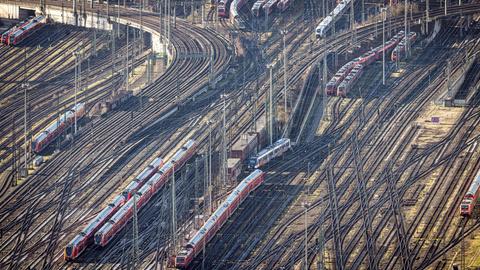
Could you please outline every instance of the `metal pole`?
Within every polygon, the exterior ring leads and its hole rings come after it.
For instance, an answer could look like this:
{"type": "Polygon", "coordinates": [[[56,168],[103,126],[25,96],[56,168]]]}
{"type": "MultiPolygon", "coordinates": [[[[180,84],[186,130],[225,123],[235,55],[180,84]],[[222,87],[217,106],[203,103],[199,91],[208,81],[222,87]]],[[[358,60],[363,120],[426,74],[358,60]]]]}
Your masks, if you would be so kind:
{"type": "Polygon", "coordinates": [[[126,68],[125,66],[126,74],[126,90],[128,93],[129,89],[129,24],[127,24],[126,27],[126,68]]]}
{"type": "Polygon", "coordinates": [[[269,68],[270,70],[270,82],[269,101],[269,114],[270,118],[269,125],[269,142],[271,146],[273,143],[273,118],[274,120],[273,113],[273,67],[271,64],[269,68]]]}
{"type": "Polygon", "coordinates": [[[445,0],[444,5],[445,3],[444,8],[444,12],[446,16],[447,14],[447,0],[445,0]]]}
{"type": "Polygon", "coordinates": [[[117,25],[117,37],[120,38],[120,20],[119,22],[120,16],[120,3],[117,3],[117,21],[116,19],[117,25]]]}
{"type": "Polygon", "coordinates": [[[286,31],[283,31],[283,46],[284,66],[284,103],[285,123],[285,127],[286,129],[288,120],[287,103],[287,98],[288,92],[287,94],[288,88],[287,81],[287,67],[288,65],[287,60],[286,41],[286,31]]]}
{"type": "Polygon", "coordinates": [[[175,187],[176,189],[175,180],[175,165],[173,165],[172,182],[171,192],[172,196],[172,236],[173,250],[174,254],[176,250],[176,226],[176,192],[175,187]]]}
{"type": "Polygon", "coordinates": [[[213,209],[212,206],[212,160],[211,155],[212,157],[212,132],[211,123],[209,123],[209,137],[208,156],[208,204],[209,202],[208,214],[211,214],[213,209]]]}
{"type": "Polygon", "coordinates": [[[138,247],[137,249],[138,243],[138,226],[137,207],[137,203],[136,198],[137,194],[135,193],[134,192],[133,199],[133,225],[132,223],[133,229],[133,234],[132,253],[132,266],[134,270],[136,267],[138,255],[138,247]]]}
{"type": "Polygon", "coordinates": [[[383,8],[382,13],[382,38],[383,42],[382,59],[382,84],[385,85],[385,49],[385,8],[383,8]]]}
{"type": "Polygon", "coordinates": [[[223,184],[224,188],[226,186],[227,162],[227,158],[226,156],[227,152],[226,147],[227,149],[226,136],[226,96],[224,93],[223,98],[223,118],[222,137],[223,137],[222,142],[223,146],[222,147],[222,170],[223,184]]]}
{"type": "Polygon", "coordinates": [[[24,89],[24,145],[24,155],[25,177],[28,175],[27,152],[28,145],[27,138],[27,92],[28,84],[26,83],[24,84],[22,84],[22,85],[24,89]]]}
{"type": "MultiPolygon", "coordinates": [[[[75,60],[75,80],[74,99],[74,105],[78,104],[77,103],[78,77],[78,52],[74,52],[75,60]]],[[[75,111],[74,116],[74,133],[76,136],[77,130],[77,114],[75,111]]]]}
{"type": "Polygon", "coordinates": [[[308,205],[306,201],[304,205],[305,211],[305,228],[304,232],[305,242],[305,250],[304,248],[305,256],[305,268],[303,269],[308,269],[308,228],[307,221],[308,223],[307,216],[308,205]]]}
{"type": "Polygon", "coordinates": [[[407,23],[408,11],[408,0],[405,0],[405,9],[404,20],[404,24],[405,42],[405,58],[408,58],[410,48],[409,47],[408,33],[407,23]]]}

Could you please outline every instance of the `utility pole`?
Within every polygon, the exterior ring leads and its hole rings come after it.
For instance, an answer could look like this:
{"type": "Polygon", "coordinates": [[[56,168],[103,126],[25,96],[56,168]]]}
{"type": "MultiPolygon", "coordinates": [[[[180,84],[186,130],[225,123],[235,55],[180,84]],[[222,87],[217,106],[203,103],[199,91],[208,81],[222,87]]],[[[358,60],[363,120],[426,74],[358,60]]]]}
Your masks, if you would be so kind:
{"type": "MultiPolygon", "coordinates": [[[[326,39],[323,39],[324,45],[325,50],[323,60],[323,70],[322,68],[323,73],[323,77],[321,81],[321,87],[323,99],[323,105],[325,118],[328,122],[330,118],[330,116],[329,118],[328,103],[328,98],[326,94],[326,87],[328,75],[328,64],[327,66],[328,49],[326,41],[326,39]]],[[[319,66],[319,71],[320,69],[320,64],[319,66]]]]}
{"type": "Polygon", "coordinates": [[[210,45],[210,59],[209,64],[210,72],[209,77],[210,83],[210,85],[213,89],[215,87],[214,82],[213,73],[214,75],[213,70],[214,54],[213,55],[214,50],[213,45],[210,45]]]}
{"type": "Polygon", "coordinates": [[[447,96],[454,98],[452,97],[451,76],[451,61],[447,61],[446,74],[447,72],[447,96]]]}
{"type": "Polygon", "coordinates": [[[405,45],[405,58],[408,58],[410,48],[409,47],[409,41],[407,37],[408,37],[407,21],[408,13],[408,0],[405,0],[404,21],[404,27],[405,45]]]}
{"type": "Polygon", "coordinates": [[[208,206],[208,212],[209,216],[211,214],[213,209],[212,206],[212,188],[213,190],[212,183],[212,135],[212,122],[209,121],[209,138],[208,155],[207,159],[208,159],[208,206]]]}
{"type": "Polygon", "coordinates": [[[117,26],[117,38],[120,38],[120,20],[119,22],[120,16],[120,3],[117,3],[117,20],[116,18],[117,26]]]}
{"type": "Polygon", "coordinates": [[[222,135],[222,167],[221,165],[222,171],[223,184],[224,188],[226,186],[227,166],[227,151],[226,132],[226,97],[228,97],[224,94],[222,95],[223,103],[223,116],[222,135]]]}
{"type": "Polygon", "coordinates": [[[307,200],[307,198],[304,203],[304,213],[305,221],[304,219],[305,224],[304,233],[304,237],[305,241],[304,246],[304,258],[305,268],[303,269],[309,269],[308,266],[308,217],[307,215],[309,206],[307,200]]]}
{"type": "MultiPolygon", "coordinates": [[[[385,14],[386,8],[384,8],[386,7],[382,8],[382,43],[383,48],[386,48],[385,47],[385,20],[386,12],[385,14]]],[[[382,51],[382,83],[385,87],[385,49],[384,49],[382,51]]]]}
{"type": "Polygon", "coordinates": [[[143,24],[143,12],[144,0],[141,0],[140,15],[140,40],[139,49],[139,53],[140,55],[143,51],[144,41],[143,24]]]}
{"type": "Polygon", "coordinates": [[[25,177],[29,176],[28,175],[28,169],[27,158],[28,152],[27,129],[27,89],[29,86],[30,85],[26,82],[24,83],[21,84],[21,85],[24,91],[24,161],[25,177]]]}
{"type": "Polygon", "coordinates": [[[285,124],[285,128],[287,128],[288,117],[287,106],[288,87],[287,68],[288,67],[286,45],[286,37],[287,31],[285,30],[282,31],[283,37],[283,54],[284,60],[283,58],[284,66],[284,102],[285,124]]]}
{"type": "Polygon", "coordinates": [[[133,225],[132,223],[133,229],[133,233],[132,252],[132,268],[135,270],[138,259],[138,225],[137,206],[137,195],[138,194],[134,193],[133,198],[133,225]]]}
{"type": "Polygon", "coordinates": [[[129,89],[129,23],[127,23],[126,28],[126,57],[125,76],[126,90],[128,93],[129,89]]]}
{"type": "MultiPolygon", "coordinates": [[[[74,88],[74,105],[77,105],[77,100],[78,82],[78,51],[74,51],[75,63],[75,72],[74,81],[75,79],[74,88]]],[[[76,136],[77,130],[77,113],[75,113],[74,116],[74,133],[76,136]]]]}
{"type": "Polygon", "coordinates": [[[269,110],[269,142],[271,146],[273,143],[273,129],[274,125],[273,120],[274,122],[273,107],[273,64],[269,65],[270,78],[269,101],[268,112],[269,110]]]}
{"type": "Polygon", "coordinates": [[[73,0],[72,2],[73,4],[74,20],[75,27],[76,25],[78,28],[78,20],[77,5],[77,0],[73,0]]]}
{"type": "Polygon", "coordinates": [[[361,20],[362,24],[364,23],[365,19],[365,3],[364,1],[366,0],[362,0],[361,5],[362,5],[361,8],[361,12],[362,12],[361,16],[361,20]]]}
{"type": "Polygon", "coordinates": [[[176,196],[175,173],[175,164],[173,164],[172,183],[171,187],[172,203],[172,249],[173,253],[175,253],[177,244],[176,241],[176,230],[177,226],[176,221],[176,196]]]}
{"type": "Polygon", "coordinates": [[[351,20],[352,38],[352,49],[353,51],[353,47],[356,42],[356,37],[355,20],[354,5],[354,1],[350,1],[351,3],[351,14],[350,12],[351,20]]]}

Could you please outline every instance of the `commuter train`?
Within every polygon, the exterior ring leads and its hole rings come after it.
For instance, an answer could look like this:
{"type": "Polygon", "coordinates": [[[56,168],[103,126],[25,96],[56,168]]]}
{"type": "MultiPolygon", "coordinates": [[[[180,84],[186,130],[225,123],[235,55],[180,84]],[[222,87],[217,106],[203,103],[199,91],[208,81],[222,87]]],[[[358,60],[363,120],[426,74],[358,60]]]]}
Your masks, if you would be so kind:
{"type": "Polygon", "coordinates": [[[382,58],[384,53],[386,55],[395,48],[400,41],[404,36],[404,32],[402,30],[384,44],[380,45],[343,65],[335,74],[326,85],[325,91],[326,95],[346,97],[348,93],[353,87],[356,82],[363,72],[363,69],[370,64],[382,58]]]}
{"type": "Polygon", "coordinates": [[[277,4],[278,0],[268,0],[266,4],[263,7],[264,13],[268,15],[270,15],[273,11],[277,4]]]}
{"type": "Polygon", "coordinates": [[[46,17],[42,15],[27,20],[23,22],[17,27],[17,26],[3,33],[1,37],[2,44],[13,46],[18,44],[36,30],[42,27],[46,22],[46,17]]]}
{"type": "Polygon", "coordinates": [[[247,197],[250,193],[263,183],[266,174],[262,171],[257,169],[244,179],[240,183],[229,195],[226,199],[216,210],[205,223],[182,249],[178,254],[171,257],[169,261],[169,266],[183,269],[188,268],[193,259],[202,251],[204,246],[213,238],[218,230],[224,225],[227,220],[235,211],[238,207],[247,197]]]}
{"type": "Polygon", "coordinates": [[[256,169],[266,164],[275,158],[280,156],[290,149],[291,145],[290,139],[286,138],[282,138],[270,146],[262,150],[256,155],[248,159],[247,163],[248,169],[256,169]]]}
{"type": "Polygon", "coordinates": [[[124,196],[118,194],[113,201],[109,204],[91,221],[85,227],[65,248],[64,253],[64,260],[68,261],[76,259],[85,249],[89,245],[93,243],[93,238],[94,234],[115,212],[124,204],[125,200],[124,196]]]}
{"type": "Polygon", "coordinates": [[[475,208],[478,197],[479,199],[480,193],[480,170],[476,175],[468,190],[463,199],[460,206],[460,215],[463,216],[467,217],[471,217],[475,208]]]}
{"type": "Polygon", "coordinates": [[[77,118],[77,121],[85,115],[85,103],[77,103],[73,108],[62,115],[56,120],[48,126],[45,130],[40,133],[33,139],[31,147],[34,152],[37,153],[41,152],[44,149],[61,134],[63,133],[63,131],[73,124],[75,120],[75,114],[77,118]]]}
{"type": "Polygon", "coordinates": [[[230,19],[232,24],[237,26],[238,28],[243,29],[245,28],[245,23],[243,19],[239,16],[239,11],[243,6],[244,5],[246,0],[232,0],[231,4],[230,5],[230,11],[229,9],[230,15],[230,19]]]}
{"type": "Polygon", "coordinates": [[[288,9],[289,5],[290,7],[290,2],[294,0],[279,0],[277,4],[277,8],[282,12],[283,12],[288,9]]]}
{"type": "Polygon", "coordinates": [[[18,29],[22,27],[28,23],[29,21],[29,19],[27,19],[10,28],[4,32],[2,34],[0,37],[0,42],[5,45],[8,45],[8,37],[14,32],[18,29]]]}
{"type": "Polygon", "coordinates": [[[156,157],[125,189],[122,194],[115,197],[113,201],[109,204],[91,221],[85,227],[65,248],[64,253],[64,260],[74,260],[84,251],[87,246],[93,243],[93,236],[105,223],[108,220],[112,217],[127,200],[131,198],[131,195],[144,185],[146,181],[154,175],[163,164],[163,160],[159,157],[156,157]]]}
{"type": "Polygon", "coordinates": [[[262,14],[262,10],[263,10],[263,14],[267,14],[270,15],[276,7],[280,12],[283,12],[289,7],[291,0],[258,0],[252,5],[251,12],[254,16],[258,17],[262,14]]]}
{"type": "MultiPolygon", "coordinates": [[[[406,43],[405,45],[406,40],[404,36],[403,38],[399,43],[394,49],[392,52],[391,56],[391,60],[395,62],[395,61],[399,61],[405,55],[405,51],[406,43]]],[[[415,32],[409,32],[408,36],[408,40],[410,45],[412,44],[416,41],[417,35],[415,32]]]]}
{"type": "Polygon", "coordinates": [[[230,3],[231,5],[231,0],[220,0],[218,3],[217,12],[219,17],[226,18],[228,18],[230,3]]]}
{"type": "MultiPolygon", "coordinates": [[[[198,144],[193,140],[188,140],[181,149],[177,151],[170,161],[165,164],[135,193],[136,202],[138,211],[163,187],[175,170],[181,168],[194,154],[198,144]]],[[[94,238],[95,244],[103,247],[107,245],[119,231],[123,228],[133,215],[133,194],[131,198],[115,213],[112,218],[101,227],[95,234],[94,238]]]]}
{"type": "Polygon", "coordinates": [[[266,4],[268,0],[257,0],[253,5],[251,9],[251,13],[255,16],[258,17],[260,16],[262,7],[266,4]]]}
{"type": "Polygon", "coordinates": [[[341,0],[337,5],[332,12],[321,21],[316,28],[315,33],[317,38],[323,38],[327,36],[327,32],[329,31],[332,26],[348,8],[353,0],[341,0]]]}

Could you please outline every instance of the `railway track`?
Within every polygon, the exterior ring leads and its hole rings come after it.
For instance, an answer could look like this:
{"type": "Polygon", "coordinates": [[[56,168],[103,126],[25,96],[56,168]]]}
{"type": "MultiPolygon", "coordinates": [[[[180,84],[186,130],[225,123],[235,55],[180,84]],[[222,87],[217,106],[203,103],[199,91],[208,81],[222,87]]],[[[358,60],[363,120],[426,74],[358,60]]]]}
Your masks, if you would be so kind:
{"type": "MultiPolygon", "coordinates": [[[[66,183],[66,173],[61,173],[59,179],[45,178],[40,175],[53,175],[67,164],[80,164],[86,171],[82,178],[88,179],[88,175],[99,177],[107,176],[104,181],[105,187],[92,185],[97,179],[86,181],[79,181],[77,176],[71,193],[81,187],[85,188],[85,194],[76,193],[80,200],[74,199],[77,203],[87,199],[95,193],[95,187],[100,188],[103,193],[97,194],[99,205],[104,202],[109,190],[116,189],[123,183],[122,178],[112,181],[105,171],[109,164],[102,169],[96,168],[98,162],[125,151],[134,144],[121,139],[134,134],[132,130],[146,127],[171,106],[171,100],[175,100],[175,96],[179,96],[179,100],[183,100],[208,81],[205,77],[208,73],[208,61],[204,59],[190,59],[177,56],[183,54],[208,52],[214,55],[214,67],[217,72],[222,72],[228,62],[228,56],[225,47],[225,41],[219,39],[209,30],[198,29],[177,21],[177,33],[174,32],[172,41],[175,49],[175,56],[173,65],[156,82],[141,93],[144,98],[156,101],[150,104],[146,104],[144,110],[134,114],[133,120],[130,116],[130,112],[119,112],[106,119],[95,122],[95,129],[84,128],[76,139],[75,144],[65,151],[60,153],[44,168],[13,192],[12,196],[6,201],[1,204],[7,209],[5,219],[12,221],[22,217],[35,221],[42,220],[42,214],[46,213],[59,213],[55,221],[47,219],[41,224],[34,224],[25,234],[33,237],[31,232],[42,230],[50,233],[48,252],[54,255],[45,262],[45,266],[54,265],[58,266],[61,244],[65,242],[65,236],[79,229],[75,224],[83,223],[86,216],[79,216],[74,209],[68,209],[62,214],[63,208],[52,208],[56,203],[65,202],[58,199],[49,204],[46,196],[55,197],[62,194],[60,187],[66,183]],[[42,209],[42,213],[28,213],[18,217],[12,216],[12,213],[22,213],[21,205],[27,205],[27,201],[39,202],[39,207],[35,210],[42,209]],[[176,80],[177,76],[185,76],[186,80],[177,87],[176,80]],[[95,139],[92,143],[91,131],[95,134],[95,139]],[[37,195],[32,198],[26,195],[32,193],[37,195]],[[61,223],[70,223],[71,219],[73,224],[63,225],[61,223]],[[65,231],[65,225],[72,231],[65,231]],[[107,183],[110,187],[105,191],[107,183]],[[79,161],[79,155],[83,160],[79,161]]],[[[42,252],[41,244],[43,240],[36,237],[36,241],[29,238],[28,245],[23,249],[28,251],[23,257],[18,259],[20,265],[24,266],[30,262],[32,267],[40,267],[43,263],[40,259],[43,253],[39,254],[31,251],[33,246],[40,247],[38,251],[42,252]]],[[[145,24],[157,29],[156,18],[152,15],[145,15],[144,20],[145,24]]],[[[150,145],[142,146],[151,148],[159,143],[166,136],[157,136],[155,140],[149,141],[150,145]]],[[[16,230],[16,225],[8,230],[12,232],[16,230]]],[[[126,154],[127,162],[133,156],[126,154]]],[[[71,201],[73,196],[67,196],[67,201],[71,201]]],[[[178,128],[174,121],[172,129],[178,128]]],[[[144,156],[139,163],[145,163],[144,156]]],[[[14,234],[8,233],[8,237],[14,237],[14,234]]],[[[89,215],[88,211],[80,214],[89,215]]],[[[126,11],[125,16],[132,11],[126,11]]]]}
{"type": "MultiPolygon", "coordinates": [[[[235,257],[236,258],[240,258],[236,261],[242,261],[242,259],[246,257],[243,256],[241,257],[235,257]]],[[[219,260],[221,261],[219,262],[224,262],[229,260],[228,259],[224,258],[219,260]]],[[[222,258],[223,255],[219,255],[218,258],[222,258]]],[[[271,262],[266,265],[272,266],[271,262]]],[[[213,251],[216,253],[220,251],[218,250],[213,251]]],[[[211,251],[207,251],[207,254],[211,253],[211,251]]],[[[235,264],[235,262],[231,262],[231,264],[235,264]]],[[[251,211],[255,211],[256,210],[250,209],[251,211]]],[[[315,149],[312,149],[312,151],[315,151],[315,149]]],[[[289,246],[289,244],[284,245],[287,246],[289,246]]],[[[220,265],[224,265],[226,264],[222,264],[220,263],[220,265]]],[[[240,219],[239,217],[238,219],[234,219],[236,220],[240,219]]],[[[245,234],[248,234],[246,231],[245,234]]],[[[258,209],[260,208],[255,208],[258,209]]],[[[247,220],[246,218],[245,220],[247,220]]],[[[277,252],[276,254],[278,254],[277,252]]],[[[231,256],[233,257],[235,256],[231,256]]],[[[303,168],[304,170],[304,167],[303,168]]],[[[240,231],[241,233],[241,230],[240,231]]],[[[256,240],[255,241],[256,243],[256,240]]],[[[251,265],[250,266],[251,268],[251,265]]]]}

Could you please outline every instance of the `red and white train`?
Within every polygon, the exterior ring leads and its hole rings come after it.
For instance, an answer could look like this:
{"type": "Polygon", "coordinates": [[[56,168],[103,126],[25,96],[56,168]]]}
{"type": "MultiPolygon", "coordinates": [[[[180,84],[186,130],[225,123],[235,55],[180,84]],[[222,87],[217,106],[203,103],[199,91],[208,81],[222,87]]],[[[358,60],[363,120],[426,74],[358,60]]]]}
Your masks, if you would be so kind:
{"type": "Polygon", "coordinates": [[[325,93],[327,95],[336,96],[334,95],[345,97],[354,84],[358,79],[362,73],[363,69],[370,64],[382,58],[383,53],[387,54],[392,51],[404,36],[404,32],[402,30],[398,33],[383,46],[383,44],[363,54],[359,57],[347,63],[339,69],[331,79],[326,85],[325,93]],[[355,68],[355,73],[351,75],[350,74],[355,68]],[[339,92],[340,85],[342,86],[339,92]],[[344,84],[344,80],[347,80],[344,84]]]}
{"type": "Polygon", "coordinates": [[[163,161],[160,157],[156,157],[150,164],[126,187],[122,193],[126,200],[130,199],[134,193],[140,189],[145,183],[145,182],[153,176],[163,165],[163,161]]]}
{"type": "Polygon", "coordinates": [[[282,12],[286,11],[290,5],[291,1],[294,1],[292,0],[279,0],[277,4],[277,8],[282,12]]]}
{"type": "Polygon", "coordinates": [[[263,9],[265,14],[270,15],[273,11],[277,4],[278,0],[268,0],[266,4],[264,5],[263,9]]]}
{"type": "Polygon", "coordinates": [[[231,23],[242,29],[245,28],[244,22],[242,18],[240,17],[239,12],[243,6],[245,4],[246,0],[232,0],[229,10],[230,15],[229,16],[231,23]]]}
{"type": "Polygon", "coordinates": [[[41,152],[44,149],[61,134],[62,134],[64,130],[74,124],[76,114],[77,121],[85,115],[85,103],[78,103],[70,110],[65,113],[59,117],[59,119],[50,124],[45,130],[40,133],[33,139],[31,147],[34,152],[37,153],[41,152]]]}
{"type": "Polygon", "coordinates": [[[463,199],[460,206],[460,212],[461,216],[470,217],[473,215],[473,211],[474,211],[477,200],[479,198],[480,194],[480,170],[476,175],[468,190],[463,199]]]}
{"type": "Polygon", "coordinates": [[[214,236],[219,229],[224,225],[227,220],[235,211],[238,207],[247,197],[251,192],[263,183],[266,174],[262,171],[257,169],[244,179],[229,195],[226,199],[216,210],[212,215],[190,240],[182,250],[178,254],[171,257],[168,264],[172,267],[180,268],[184,269],[188,267],[193,260],[203,249],[206,245],[214,236]]]}
{"type": "Polygon", "coordinates": [[[18,44],[31,34],[36,30],[42,27],[46,22],[46,17],[42,15],[29,19],[23,22],[17,27],[17,26],[9,30],[2,34],[1,40],[3,44],[12,46],[18,44]]]}
{"type": "Polygon", "coordinates": [[[348,75],[340,84],[337,89],[337,96],[344,97],[346,97],[348,93],[356,82],[363,72],[363,65],[361,64],[356,64],[349,74],[348,75]]]}
{"type": "Polygon", "coordinates": [[[23,27],[25,25],[30,21],[28,19],[21,22],[10,28],[4,32],[2,34],[0,37],[0,42],[5,45],[9,44],[8,43],[8,37],[19,28],[23,27]]]}
{"type": "MultiPolygon", "coordinates": [[[[189,140],[172,158],[172,160],[163,165],[160,170],[156,173],[136,192],[137,206],[138,211],[145,205],[147,204],[151,197],[157,193],[165,184],[174,171],[182,167],[194,154],[198,144],[193,140],[189,140]]],[[[103,247],[107,245],[119,231],[123,228],[133,215],[133,202],[134,198],[132,197],[114,214],[112,218],[99,229],[95,234],[94,240],[96,245],[99,245],[103,247]]]]}
{"type": "Polygon", "coordinates": [[[93,236],[120,208],[131,196],[134,193],[142,187],[163,165],[163,161],[160,157],[156,157],[125,189],[122,194],[115,197],[113,201],[109,204],[91,221],[85,227],[65,248],[64,253],[64,260],[74,260],[84,251],[87,246],[93,243],[93,236]]]}
{"type": "Polygon", "coordinates": [[[231,0],[220,0],[218,3],[217,10],[218,16],[224,18],[228,18],[230,5],[231,4],[231,0]]]}
{"type": "MultiPolygon", "coordinates": [[[[391,60],[395,62],[396,61],[398,61],[405,56],[405,49],[406,45],[405,43],[406,41],[405,36],[394,49],[392,52],[391,56],[391,60]]],[[[417,33],[415,32],[409,32],[408,36],[408,40],[410,45],[414,43],[415,42],[417,37],[417,33]]]]}
{"type": "Polygon", "coordinates": [[[251,11],[254,16],[259,17],[261,13],[262,7],[266,4],[268,0],[257,0],[253,5],[251,9],[251,11]]]}
{"type": "Polygon", "coordinates": [[[64,253],[64,259],[67,261],[76,259],[85,249],[89,245],[93,243],[93,237],[95,232],[124,204],[125,200],[124,195],[119,195],[106,207],[91,221],[85,227],[65,248],[64,253]]]}

